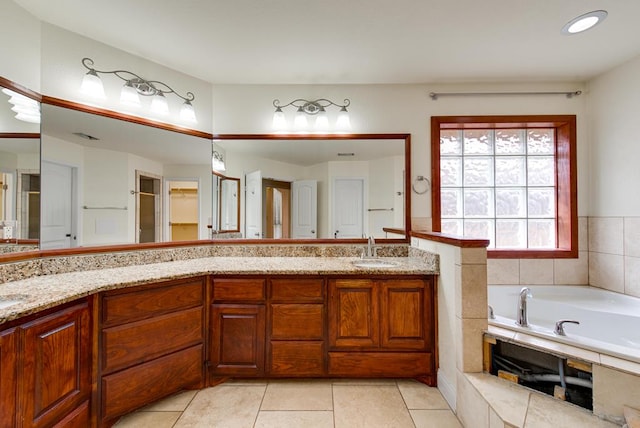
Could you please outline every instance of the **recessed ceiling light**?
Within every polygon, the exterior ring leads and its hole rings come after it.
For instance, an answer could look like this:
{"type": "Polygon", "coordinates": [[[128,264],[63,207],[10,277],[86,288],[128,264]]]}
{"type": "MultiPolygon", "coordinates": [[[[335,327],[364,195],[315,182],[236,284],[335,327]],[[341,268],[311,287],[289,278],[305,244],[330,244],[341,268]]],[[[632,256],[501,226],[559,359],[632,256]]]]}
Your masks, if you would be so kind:
{"type": "Polygon", "coordinates": [[[597,10],[584,14],[573,19],[564,25],[561,32],[568,35],[579,33],[587,30],[593,27],[603,21],[607,17],[608,13],[603,10],[597,10]]]}

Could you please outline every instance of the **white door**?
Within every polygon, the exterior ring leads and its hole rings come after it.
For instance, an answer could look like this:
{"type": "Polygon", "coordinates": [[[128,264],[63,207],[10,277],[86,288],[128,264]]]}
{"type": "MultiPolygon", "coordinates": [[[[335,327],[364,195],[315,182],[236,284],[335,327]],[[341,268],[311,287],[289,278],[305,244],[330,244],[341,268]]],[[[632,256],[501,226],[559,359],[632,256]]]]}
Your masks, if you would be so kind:
{"type": "Polygon", "coordinates": [[[73,180],[72,167],[48,162],[42,160],[41,183],[41,230],[40,245],[41,249],[66,248],[71,247],[72,239],[72,198],[73,180]]]}
{"type": "Polygon", "coordinates": [[[259,170],[245,175],[245,238],[250,239],[260,239],[262,236],[262,178],[261,171],[259,170]]]}
{"type": "Polygon", "coordinates": [[[363,238],[364,196],[364,180],[361,178],[336,178],[334,181],[333,202],[333,232],[335,238],[363,238]]]}
{"type": "Polygon", "coordinates": [[[292,238],[297,239],[305,238],[310,239],[317,238],[317,180],[305,180],[292,182],[292,238]]]}

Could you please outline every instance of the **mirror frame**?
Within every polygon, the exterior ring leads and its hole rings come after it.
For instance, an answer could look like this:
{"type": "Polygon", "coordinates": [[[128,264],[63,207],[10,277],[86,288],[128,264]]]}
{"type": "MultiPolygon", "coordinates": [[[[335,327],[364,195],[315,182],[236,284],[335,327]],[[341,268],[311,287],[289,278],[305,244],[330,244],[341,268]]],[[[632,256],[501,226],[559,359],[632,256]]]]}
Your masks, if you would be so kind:
{"type": "MultiPolygon", "coordinates": [[[[405,200],[405,223],[404,238],[387,238],[380,240],[384,243],[406,243],[410,242],[411,226],[411,133],[314,134],[213,134],[109,110],[62,99],[39,94],[0,76],[0,85],[11,89],[42,103],[138,124],[208,139],[214,142],[218,140],[244,140],[248,139],[261,140],[359,140],[367,139],[384,140],[404,140],[405,168],[404,196],[405,200]]],[[[129,251],[218,244],[230,245],[283,244],[358,244],[365,243],[366,239],[311,239],[307,240],[293,239],[204,239],[206,240],[109,245],[102,246],[17,252],[0,255],[0,263],[6,263],[40,258],[129,251]]],[[[402,230],[393,230],[394,233],[402,230]]]]}

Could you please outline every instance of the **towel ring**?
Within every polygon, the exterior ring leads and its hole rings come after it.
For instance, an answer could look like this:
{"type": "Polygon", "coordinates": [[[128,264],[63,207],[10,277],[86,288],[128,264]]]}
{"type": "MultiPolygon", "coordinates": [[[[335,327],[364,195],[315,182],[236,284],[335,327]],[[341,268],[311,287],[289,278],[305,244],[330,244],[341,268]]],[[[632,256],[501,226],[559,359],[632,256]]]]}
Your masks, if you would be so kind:
{"type": "Polygon", "coordinates": [[[429,180],[423,176],[422,175],[418,175],[415,179],[412,184],[412,189],[416,194],[420,195],[424,194],[430,190],[431,186],[431,184],[429,180]]]}

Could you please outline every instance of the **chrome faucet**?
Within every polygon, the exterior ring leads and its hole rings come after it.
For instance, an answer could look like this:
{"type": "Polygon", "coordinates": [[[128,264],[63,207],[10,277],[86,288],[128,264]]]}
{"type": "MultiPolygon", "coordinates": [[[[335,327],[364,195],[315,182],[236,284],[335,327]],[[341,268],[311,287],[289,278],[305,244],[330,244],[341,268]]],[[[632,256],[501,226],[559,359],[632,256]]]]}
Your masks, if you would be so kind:
{"type": "Polygon", "coordinates": [[[373,236],[369,236],[367,246],[364,250],[363,248],[362,258],[373,258],[377,257],[377,250],[375,246],[375,240],[373,236]]]}
{"type": "Polygon", "coordinates": [[[524,286],[520,291],[518,300],[517,313],[517,318],[516,325],[523,327],[528,327],[527,300],[527,298],[531,298],[532,296],[530,288],[524,286]]]}

